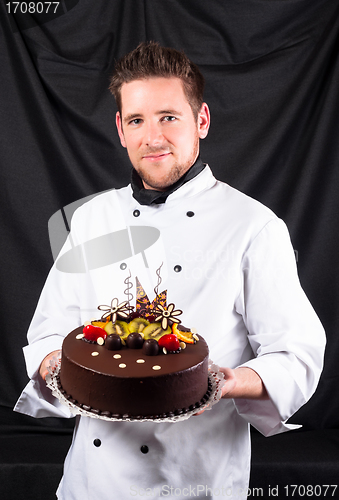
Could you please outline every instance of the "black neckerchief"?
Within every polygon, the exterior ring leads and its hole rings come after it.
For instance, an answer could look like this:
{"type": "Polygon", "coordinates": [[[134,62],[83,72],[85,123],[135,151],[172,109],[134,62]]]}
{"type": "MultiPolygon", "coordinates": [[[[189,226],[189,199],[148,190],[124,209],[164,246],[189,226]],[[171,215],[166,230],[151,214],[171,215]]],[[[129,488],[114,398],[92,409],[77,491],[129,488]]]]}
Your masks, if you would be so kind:
{"type": "Polygon", "coordinates": [[[143,185],[142,180],[137,172],[133,167],[132,171],[131,184],[133,192],[133,197],[137,200],[139,204],[143,205],[147,205],[160,204],[165,203],[167,197],[184,184],[195,177],[203,170],[205,166],[199,156],[196,161],[188,171],[176,182],[165,191],[164,192],[151,189],[145,189],[143,185]]]}

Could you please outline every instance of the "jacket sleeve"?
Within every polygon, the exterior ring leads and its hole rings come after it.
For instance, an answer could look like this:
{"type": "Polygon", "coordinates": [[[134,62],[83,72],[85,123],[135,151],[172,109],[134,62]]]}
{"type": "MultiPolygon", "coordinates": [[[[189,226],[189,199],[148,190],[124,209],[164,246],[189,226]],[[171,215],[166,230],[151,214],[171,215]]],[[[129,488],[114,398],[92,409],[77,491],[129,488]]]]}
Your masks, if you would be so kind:
{"type": "Polygon", "coordinates": [[[269,400],[236,399],[235,404],[238,412],[264,435],[273,435],[299,426],[286,424],[286,420],[308,401],[316,389],[322,369],[325,344],[325,332],[315,312],[302,289],[298,278],[295,257],[286,226],[280,219],[273,219],[264,227],[252,242],[243,258],[243,290],[237,301],[237,310],[242,315],[248,331],[248,340],[256,357],[240,366],[252,368],[261,377],[269,395],[269,400]]]}
{"type": "Polygon", "coordinates": [[[24,349],[24,353],[28,376],[30,380],[19,399],[14,409],[35,417],[54,416],[73,416],[54,398],[39,374],[39,367],[44,358],[54,350],[61,349],[63,340],[67,334],[90,319],[99,315],[96,305],[98,301],[90,273],[86,268],[86,247],[81,247],[92,238],[107,233],[107,222],[105,218],[98,219],[97,213],[105,212],[107,203],[109,208],[109,219],[112,229],[111,213],[115,213],[114,222],[114,228],[123,224],[120,207],[113,190],[110,189],[108,202],[105,195],[99,196],[78,208],[72,216],[71,231],[59,255],[48,276],[28,331],[28,344],[24,349]],[[65,259],[58,262],[61,257],[65,259]]]}
{"type": "MultiPolygon", "coordinates": [[[[63,340],[68,333],[81,324],[81,290],[85,285],[85,275],[77,273],[70,273],[60,272],[54,264],[48,276],[28,331],[28,345],[23,348],[29,380],[13,410],[35,417],[57,416],[68,417],[73,415],[54,398],[39,374],[39,368],[43,359],[54,350],[61,349],[63,340]]],[[[70,248],[70,244],[68,240],[62,252],[70,248]]]]}

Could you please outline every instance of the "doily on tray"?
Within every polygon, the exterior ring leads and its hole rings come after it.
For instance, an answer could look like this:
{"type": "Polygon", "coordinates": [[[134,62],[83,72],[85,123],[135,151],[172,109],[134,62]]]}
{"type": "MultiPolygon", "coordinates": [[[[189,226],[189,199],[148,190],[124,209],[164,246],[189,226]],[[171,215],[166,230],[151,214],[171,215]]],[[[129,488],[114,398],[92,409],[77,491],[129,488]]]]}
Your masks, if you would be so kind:
{"type": "Polygon", "coordinates": [[[60,354],[52,359],[48,368],[48,374],[46,377],[46,382],[47,386],[52,392],[53,396],[57,398],[61,404],[65,405],[74,416],[79,415],[107,421],[152,422],[176,422],[186,420],[195,414],[203,410],[210,410],[221,398],[221,390],[225,382],[223,374],[218,366],[209,359],[209,381],[211,385],[211,392],[207,401],[199,407],[180,415],[162,418],[132,418],[127,416],[119,418],[110,417],[85,410],[76,404],[69,401],[65,395],[60,390],[58,383],[61,359],[60,360],[60,354]]]}

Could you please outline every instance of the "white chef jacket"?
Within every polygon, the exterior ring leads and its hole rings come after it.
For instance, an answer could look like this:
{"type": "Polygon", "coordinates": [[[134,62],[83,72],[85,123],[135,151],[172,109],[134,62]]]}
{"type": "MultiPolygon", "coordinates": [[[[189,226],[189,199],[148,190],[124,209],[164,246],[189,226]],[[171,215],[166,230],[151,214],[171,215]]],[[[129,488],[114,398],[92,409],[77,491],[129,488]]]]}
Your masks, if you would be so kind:
{"type": "Polygon", "coordinates": [[[158,291],[167,290],[167,302],[183,310],[182,324],[193,327],[206,339],[210,349],[210,357],[217,365],[228,367],[247,366],[259,373],[269,394],[269,400],[223,399],[209,411],[179,423],[107,422],[85,417],[77,417],[73,441],[65,462],[64,475],[57,492],[61,500],[126,499],[143,496],[154,498],[166,497],[183,499],[189,497],[245,499],[249,480],[250,458],[249,422],[267,437],[293,428],[284,422],[309,399],[316,388],[322,367],[325,339],[323,329],[298,280],[294,253],[285,224],[263,205],[215,178],[207,165],[202,172],[168,196],[164,205],[142,206],[133,198],[130,186],[101,194],[77,210],[73,216],[71,236],[61,253],[100,236],[135,226],[152,226],[160,231],[160,238],[148,248],[123,260],[81,273],[62,272],[54,265],[48,277],[28,333],[29,344],[24,350],[30,380],[14,409],[35,417],[72,415],[47,390],[38,375],[39,364],[48,353],[60,348],[67,333],[91,318],[102,315],[96,309],[99,304],[110,304],[113,297],[126,301],[124,281],[130,271],[132,283],[138,277],[150,300],[154,298],[158,277],[155,271],[161,266],[161,282],[158,291]],[[148,447],[148,453],[140,452],[143,445],[148,447]]]}

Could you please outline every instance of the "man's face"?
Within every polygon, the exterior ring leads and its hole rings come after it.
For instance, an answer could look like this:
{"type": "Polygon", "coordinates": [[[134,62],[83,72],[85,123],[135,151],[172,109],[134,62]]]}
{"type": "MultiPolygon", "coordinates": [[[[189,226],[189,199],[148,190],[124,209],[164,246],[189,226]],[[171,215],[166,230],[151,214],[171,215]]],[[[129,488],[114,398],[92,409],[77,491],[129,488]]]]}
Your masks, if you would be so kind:
{"type": "Polygon", "coordinates": [[[173,77],[169,78],[155,77],[122,84],[121,93],[122,111],[116,115],[116,123],[121,143],[127,150],[131,163],[142,179],[146,189],[165,190],[174,183],[193,165],[199,153],[199,139],[207,136],[210,121],[208,106],[204,103],[196,120],[184,92],[181,80],[173,77]]]}

